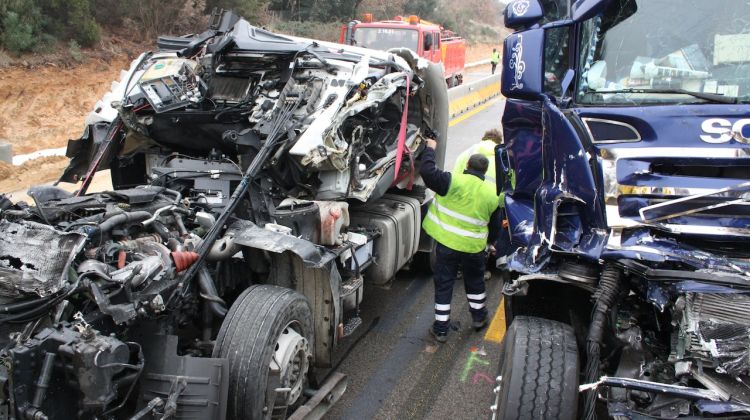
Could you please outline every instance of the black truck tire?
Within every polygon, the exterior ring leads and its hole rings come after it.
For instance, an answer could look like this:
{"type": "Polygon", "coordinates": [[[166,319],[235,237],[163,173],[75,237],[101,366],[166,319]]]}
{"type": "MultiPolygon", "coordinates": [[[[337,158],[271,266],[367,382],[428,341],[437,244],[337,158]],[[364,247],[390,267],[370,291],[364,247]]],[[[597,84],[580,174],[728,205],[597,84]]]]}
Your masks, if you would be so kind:
{"type": "Polygon", "coordinates": [[[510,420],[554,419],[565,420],[576,418],[578,389],[578,352],[575,336],[572,327],[559,322],[535,317],[517,316],[513,321],[505,337],[503,351],[499,372],[502,377],[498,410],[498,419],[510,420]]]}
{"type": "MultiPolygon", "coordinates": [[[[302,295],[290,289],[268,285],[253,285],[244,291],[231,307],[220,328],[213,351],[213,357],[229,359],[229,393],[227,401],[227,419],[263,419],[266,415],[263,408],[268,406],[267,393],[272,355],[277,354],[283,337],[285,347],[290,345],[288,337],[294,337],[292,351],[295,360],[287,364],[292,371],[293,382],[304,389],[313,347],[313,331],[311,310],[307,299],[302,295]]],[[[301,389],[293,401],[283,401],[291,407],[300,402],[301,389]]],[[[278,397],[275,405],[279,408],[278,397]]]]}

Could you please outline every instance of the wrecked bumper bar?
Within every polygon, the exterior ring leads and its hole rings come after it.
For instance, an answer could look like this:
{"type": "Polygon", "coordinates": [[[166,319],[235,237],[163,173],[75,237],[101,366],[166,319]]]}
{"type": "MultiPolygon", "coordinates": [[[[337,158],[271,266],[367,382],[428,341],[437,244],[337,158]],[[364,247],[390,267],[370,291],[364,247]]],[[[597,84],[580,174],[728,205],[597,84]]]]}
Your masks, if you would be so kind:
{"type": "MultiPolygon", "coordinates": [[[[628,378],[602,376],[599,381],[593,383],[585,384],[579,386],[579,392],[583,392],[596,389],[603,386],[631,389],[635,390],[658,393],[690,399],[699,400],[722,401],[722,396],[713,391],[704,389],[677,385],[673,385],[647,381],[628,378]]],[[[750,411],[750,405],[746,408],[750,411]]]]}

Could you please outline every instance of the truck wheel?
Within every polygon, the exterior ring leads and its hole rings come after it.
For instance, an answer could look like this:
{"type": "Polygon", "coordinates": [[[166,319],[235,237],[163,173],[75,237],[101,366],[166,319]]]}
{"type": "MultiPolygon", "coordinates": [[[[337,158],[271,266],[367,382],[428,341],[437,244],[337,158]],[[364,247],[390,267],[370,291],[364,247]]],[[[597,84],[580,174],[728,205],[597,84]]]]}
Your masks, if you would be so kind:
{"type": "Polygon", "coordinates": [[[502,376],[498,408],[498,418],[508,420],[556,419],[564,420],[576,418],[578,387],[578,353],[575,336],[572,328],[566,324],[536,317],[518,316],[513,321],[504,340],[503,357],[500,363],[499,377],[502,376]]]}
{"type": "Polygon", "coordinates": [[[264,419],[271,406],[280,409],[290,406],[289,415],[296,403],[301,401],[300,397],[304,389],[312,355],[313,341],[313,331],[311,310],[306,298],[293,290],[269,285],[253,285],[243,292],[231,307],[220,328],[212,356],[229,359],[229,392],[227,404],[227,419],[264,419]],[[289,393],[274,393],[276,388],[289,388],[289,393]]]}

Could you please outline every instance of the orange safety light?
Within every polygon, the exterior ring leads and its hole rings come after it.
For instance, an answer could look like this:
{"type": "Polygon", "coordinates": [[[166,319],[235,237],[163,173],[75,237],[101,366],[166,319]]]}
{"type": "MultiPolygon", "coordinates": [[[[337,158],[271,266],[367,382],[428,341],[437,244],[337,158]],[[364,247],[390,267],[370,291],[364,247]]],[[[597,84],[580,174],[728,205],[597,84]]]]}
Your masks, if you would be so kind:
{"type": "Polygon", "coordinates": [[[416,15],[413,15],[409,16],[409,23],[412,24],[417,24],[420,22],[420,18],[416,15]]]}
{"type": "Polygon", "coordinates": [[[392,19],[395,21],[403,21],[403,17],[401,15],[397,15],[392,19]]]}
{"type": "Polygon", "coordinates": [[[366,23],[371,23],[373,20],[373,14],[371,13],[365,13],[363,17],[363,22],[366,23]]]}

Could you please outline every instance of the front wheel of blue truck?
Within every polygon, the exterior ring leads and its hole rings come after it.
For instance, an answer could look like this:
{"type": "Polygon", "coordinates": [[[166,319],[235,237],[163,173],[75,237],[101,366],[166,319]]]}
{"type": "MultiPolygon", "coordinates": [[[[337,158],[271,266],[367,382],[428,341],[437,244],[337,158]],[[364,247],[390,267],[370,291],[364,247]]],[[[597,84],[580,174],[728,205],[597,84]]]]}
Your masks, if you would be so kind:
{"type": "Polygon", "coordinates": [[[504,420],[522,420],[543,419],[570,420],[576,418],[577,406],[579,361],[575,335],[571,327],[559,322],[530,316],[516,316],[509,328],[504,340],[503,353],[499,369],[500,383],[498,404],[494,407],[497,415],[492,417],[504,420]]]}

